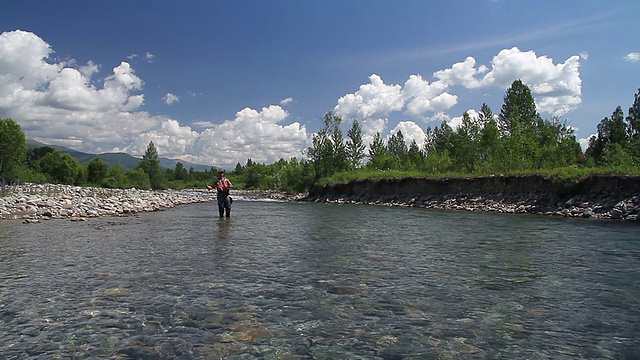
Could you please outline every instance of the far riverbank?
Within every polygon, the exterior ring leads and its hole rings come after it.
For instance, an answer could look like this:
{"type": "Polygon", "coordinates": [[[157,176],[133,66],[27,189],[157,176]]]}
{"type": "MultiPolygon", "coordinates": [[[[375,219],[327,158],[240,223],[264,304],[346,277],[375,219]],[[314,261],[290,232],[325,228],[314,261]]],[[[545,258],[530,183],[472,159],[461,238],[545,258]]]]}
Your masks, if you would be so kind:
{"type": "Polygon", "coordinates": [[[419,178],[385,179],[377,180],[371,179],[354,181],[347,183],[313,187],[303,201],[391,206],[404,206],[434,209],[532,214],[597,219],[619,219],[631,221],[640,221],[640,176],[593,176],[576,183],[560,183],[538,175],[525,175],[521,176],[494,176],[470,178],[451,178],[437,179],[419,178]]]}

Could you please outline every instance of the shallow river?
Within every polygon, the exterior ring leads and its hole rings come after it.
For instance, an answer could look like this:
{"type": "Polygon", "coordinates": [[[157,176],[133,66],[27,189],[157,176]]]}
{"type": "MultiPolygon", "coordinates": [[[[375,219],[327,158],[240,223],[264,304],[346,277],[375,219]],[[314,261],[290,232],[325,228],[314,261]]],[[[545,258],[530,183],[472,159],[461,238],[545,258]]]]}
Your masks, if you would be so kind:
{"type": "Polygon", "coordinates": [[[100,218],[82,222],[59,220],[27,225],[17,221],[0,221],[0,359],[371,359],[632,359],[640,357],[640,226],[631,223],[570,220],[556,218],[330,204],[247,201],[236,200],[231,219],[218,219],[214,203],[183,206],[165,211],[120,218],[100,218]]]}

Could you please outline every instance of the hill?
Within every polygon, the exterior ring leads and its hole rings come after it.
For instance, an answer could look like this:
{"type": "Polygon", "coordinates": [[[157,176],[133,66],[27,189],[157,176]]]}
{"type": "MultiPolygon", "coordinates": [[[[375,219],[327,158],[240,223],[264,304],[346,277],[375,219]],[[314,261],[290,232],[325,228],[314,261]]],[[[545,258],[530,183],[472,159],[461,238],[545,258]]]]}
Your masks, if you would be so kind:
{"type": "MultiPolygon", "coordinates": [[[[67,148],[63,146],[45,144],[34,140],[28,140],[27,143],[28,148],[35,148],[37,147],[48,146],[60,151],[60,152],[69,154],[82,164],[86,164],[88,163],[97,156],[104,161],[111,167],[117,164],[120,164],[124,171],[134,169],[141,159],[125,153],[106,153],[96,154],[86,153],[67,148]]],[[[199,164],[195,164],[180,160],[161,157],[159,157],[160,168],[173,169],[178,162],[181,162],[186,169],[194,168],[194,170],[199,171],[210,170],[213,166],[199,164]]]]}

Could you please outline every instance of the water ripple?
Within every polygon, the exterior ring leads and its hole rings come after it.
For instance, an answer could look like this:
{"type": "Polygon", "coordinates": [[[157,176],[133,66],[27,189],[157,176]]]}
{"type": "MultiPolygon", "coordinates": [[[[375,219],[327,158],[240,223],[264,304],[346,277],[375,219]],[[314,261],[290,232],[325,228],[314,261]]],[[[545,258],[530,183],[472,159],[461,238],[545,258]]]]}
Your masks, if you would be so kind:
{"type": "Polygon", "coordinates": [[[560,219],[327,204],[246,201],[237,199],[231,219],[217,219],[214,204],[198,204],[122,218],[101,218],[82,223],[51,221],[29,226],[10,221],[0,222],[0,351],[7,359],[97,358],[209,359],[213,358],[272,359],[340,358],[363,359],[496,358],[513,359],[632,358],[638,355],[640,332],[640,246],[634,225],[614,223],[564,221],[560,219]]]}

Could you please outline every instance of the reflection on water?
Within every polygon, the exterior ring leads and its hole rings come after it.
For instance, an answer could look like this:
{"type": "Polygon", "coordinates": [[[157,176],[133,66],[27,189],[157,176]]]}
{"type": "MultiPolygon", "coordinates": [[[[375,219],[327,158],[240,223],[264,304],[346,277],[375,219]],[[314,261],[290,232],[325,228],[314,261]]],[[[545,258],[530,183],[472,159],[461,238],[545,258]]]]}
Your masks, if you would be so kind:
{"type": "Polygon", "coordinates": [[[5,358],[117,358],[204,359],[220,358],[265,359],[347,358],[374,359],[547,359],[580,358],[615,359],[640,357],[640,245],[634,224],[603,222],[361,206],[237,201],[232,219],[219,219],[212,204],[199,204],[123,218],[101,218],[82,223],[57,220],[29,226],[12,221],[0,222],[0,352],[5,358]]]}

